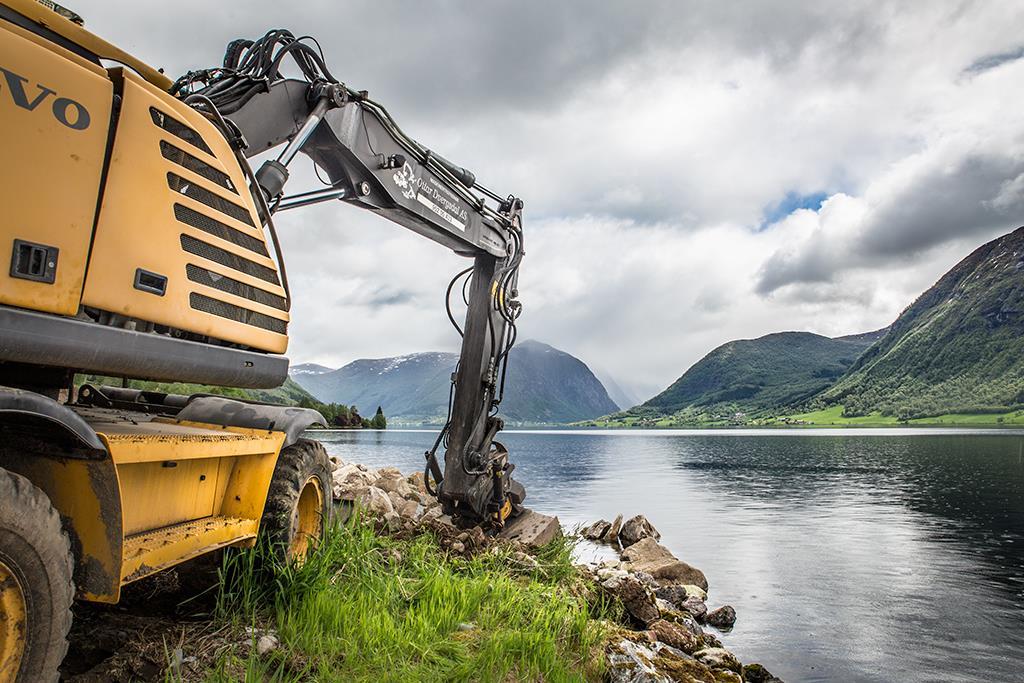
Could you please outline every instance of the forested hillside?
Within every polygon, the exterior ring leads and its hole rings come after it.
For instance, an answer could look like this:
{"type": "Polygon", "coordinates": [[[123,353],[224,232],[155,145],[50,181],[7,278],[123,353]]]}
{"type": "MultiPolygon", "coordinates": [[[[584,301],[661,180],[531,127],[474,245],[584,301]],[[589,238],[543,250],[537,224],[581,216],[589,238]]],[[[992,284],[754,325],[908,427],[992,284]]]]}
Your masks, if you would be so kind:
{"type": "Polygon", "coordinates": [[[883,332],[879,331],[835,339],[807,332],[786,332],[770,334],[756,339],[731,341],[713,350],[690,368],[663,392],[639,406],[610,417],[609,421],[627,424],[638,421],[659,420],[670,417],[681,424],[744,421],[751,416],[775,412],[806,401],[835,382],[883,332]]]}
{"type": "Polygon", "coordinates": [[[817,406],[842,405],[848,417],[878,412],[903,419],[955,413],[1002,413],[1024,404],[1024,227],[980,247],[953,268],[902,313],[885,336],[855,363],[849,372],[815,401],[817,406]]]}

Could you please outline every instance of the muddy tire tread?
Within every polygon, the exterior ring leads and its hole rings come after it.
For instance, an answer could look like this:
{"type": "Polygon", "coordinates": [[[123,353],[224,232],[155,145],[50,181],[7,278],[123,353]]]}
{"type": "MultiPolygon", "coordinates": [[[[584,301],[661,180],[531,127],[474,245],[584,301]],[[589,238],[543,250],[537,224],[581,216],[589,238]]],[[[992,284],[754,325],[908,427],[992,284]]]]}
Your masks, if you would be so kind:
{"type": "Polygon", "coordinates": [[[299,498],[301,487],[311,476],[319,476],[323,491],[324,499],[323,513],[325,530],[328,524],[332,503],[332,484],[330,459],[321,443],[315,440],[299,439],[293,444],[281,450],[268,493],[260,528],[260,539],[268,544],[280,560],[284,558],[291,539],[291,516],[299,498]]]}
{"type": "MultiPolygon", "coordinates": [[[[32,547],[43,570],[25,578],[33,583],[25,590],[42,589],[50,594],[52,613],[48,624],[32,624],[28,650],[24,653],[18,681],[57,681],[59,677],[58,669],[68,651],[68,636],[72,620],[71,609],[75,592],[73,577],[73,560],[70,541],[62,526],[61,518],[46,494],[25,477],[0,468],[0,529],[20,537],[32,547]],[[39,636],[46,638],[40,651],[39,636]]],[[[18,569],[23,572],[34,567],[19,564],[18,569]]],[[[26,600],[36,599],[27,595],[26,600]]]]}

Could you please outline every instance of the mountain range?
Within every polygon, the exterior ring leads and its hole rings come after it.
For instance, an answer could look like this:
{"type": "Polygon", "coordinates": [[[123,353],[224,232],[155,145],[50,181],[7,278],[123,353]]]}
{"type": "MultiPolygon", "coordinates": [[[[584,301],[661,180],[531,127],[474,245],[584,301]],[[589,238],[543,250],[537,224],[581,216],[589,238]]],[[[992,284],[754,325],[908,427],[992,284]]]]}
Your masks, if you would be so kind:
{"type": "Polygon", "coordinates": [[[833,338],[805,332],[781,332],[754,339],[728,342],[710,352],[657,396],[636,407],[599,419],[596,424],[630,426],[636,425],[741,424],[803,410],[840,410],[843,418],[874,416],[904,420],[959,414],[998,414],[1020,409],[1024,403],[1024,227],[979,247],[944,275],[884,330],[833,338]]]}
{"type": "MultiPolygon", "coordinates": [[[[291,378],[321,401],[356,405],[362,414],[370,414],[380,406],[391,423],[441,423],[447,414],[451,376],[458,360],[458,353],[426,352],[388,358],[356,360],[337,370],[314,364],[295,365],[290,371],[291,378]]],[[[510,353],[504,399],[498,412],[507,422],[557,424],[593,418],[619,409],[601,382],[582,361],[569,354],[537,341],[528,340],[515,345],[510,353]]]]}

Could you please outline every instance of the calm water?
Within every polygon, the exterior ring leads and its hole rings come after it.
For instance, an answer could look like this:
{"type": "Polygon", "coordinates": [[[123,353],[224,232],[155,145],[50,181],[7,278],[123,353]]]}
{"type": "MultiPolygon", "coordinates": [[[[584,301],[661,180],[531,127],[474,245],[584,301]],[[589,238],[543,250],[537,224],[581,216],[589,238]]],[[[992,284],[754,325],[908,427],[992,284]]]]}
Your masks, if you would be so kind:
{"type": "MultiPolygon", "coordinates": [[[[559,515],[566,525],[644,512],[663,534],[662,542],[680,558],[704,570],[710,582],[709,606],[731,603],[740,615],[735,629],[722,640],[744,661],[759,661],[787,681],[1024,681],[1024,431],[886,430],[810,431],[505,432],[502,439],[512,454],[532,508],[559,515]]],[[[317,433],[331,454],[375,466],[393,464],[408,472],[422,468],[422,452],[433,442],[433,432],[387,431],[317,433]]]]}

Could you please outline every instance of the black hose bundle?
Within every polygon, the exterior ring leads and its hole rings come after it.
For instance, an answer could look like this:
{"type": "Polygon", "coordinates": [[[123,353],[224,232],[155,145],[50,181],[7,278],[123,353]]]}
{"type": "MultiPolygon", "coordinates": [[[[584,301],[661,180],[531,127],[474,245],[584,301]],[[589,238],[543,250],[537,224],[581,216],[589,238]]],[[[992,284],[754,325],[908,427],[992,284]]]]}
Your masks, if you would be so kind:
{"type": "Polygon", "coordinates": [[[184,97],[193,94],[203,95],[211,101],[224,116],[234,113],[258,93],[267,91],[272,83],[282,78],[280,71],[284,58],[289,55],[309,82],[325,81],[331,83],[339,83],[326,66],[319,44],[314,38],[307,36],[296,38],[290,31],[275,28],[257,40],[237,39],[227,46],[222,67],[189,72],[177,80],[170,91],[172,95],[184,97]],[[305,41],[312,42],[315,48],[305,41]]]}

